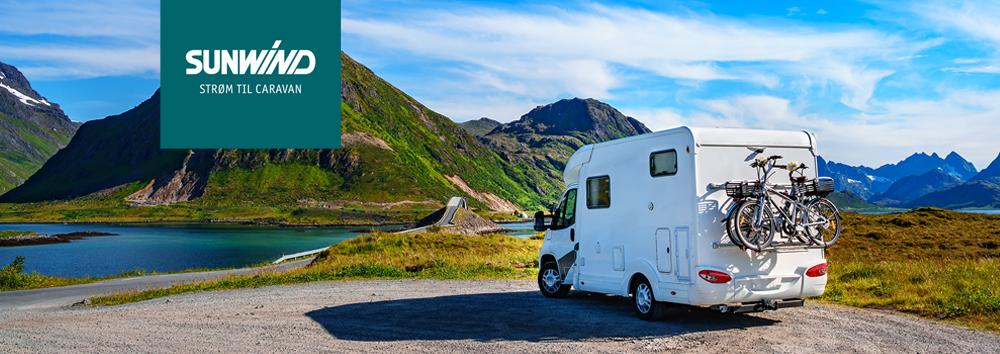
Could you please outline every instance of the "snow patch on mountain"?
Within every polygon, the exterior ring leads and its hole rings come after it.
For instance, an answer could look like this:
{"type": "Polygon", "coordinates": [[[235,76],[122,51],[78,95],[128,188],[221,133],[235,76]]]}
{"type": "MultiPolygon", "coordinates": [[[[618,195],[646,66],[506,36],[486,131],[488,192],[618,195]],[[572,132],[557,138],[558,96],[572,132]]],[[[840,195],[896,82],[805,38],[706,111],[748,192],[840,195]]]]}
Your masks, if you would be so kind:
{"type": "MultiPolygon", "coordinates": [[[[0,87],[5,89],[18,98],[20,102],[29,106],[33,107],[37,106],[34,104],[43,104],[47,106],[51,106],[51,104],[44,99],[40,100],[40,101],[36,99],[26,95],[15,89],[0,82],[0,87]]],[[[0,78],[3,78],[1,73],[0,78]]]]}

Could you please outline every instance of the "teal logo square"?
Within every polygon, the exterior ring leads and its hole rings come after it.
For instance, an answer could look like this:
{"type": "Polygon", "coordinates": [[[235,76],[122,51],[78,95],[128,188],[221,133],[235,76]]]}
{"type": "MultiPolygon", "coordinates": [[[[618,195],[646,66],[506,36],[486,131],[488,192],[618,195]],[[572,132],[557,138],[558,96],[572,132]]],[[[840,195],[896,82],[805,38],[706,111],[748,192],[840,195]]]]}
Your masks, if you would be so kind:
{"type": "Polygon", "coordinates": [[[340,2],[295,0],[275,1],[199,0],[170,0],[161,2],[161,148],[339,148],[341,127],[339,103],[340,91],[340,2]]]}

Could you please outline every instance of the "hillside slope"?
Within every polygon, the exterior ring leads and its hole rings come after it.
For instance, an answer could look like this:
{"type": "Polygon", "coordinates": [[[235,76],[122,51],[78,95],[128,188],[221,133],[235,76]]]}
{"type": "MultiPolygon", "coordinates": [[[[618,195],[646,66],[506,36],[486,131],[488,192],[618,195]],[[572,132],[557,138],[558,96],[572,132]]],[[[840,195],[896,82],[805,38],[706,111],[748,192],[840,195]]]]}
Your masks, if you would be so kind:
{"type": "Polygon", "coordinates": [[[76,138],[24,185],[0,197],[0,201],[23,202],[75,198],[117,186],[137,183],[145,187],[129,191],[128,199],[135,204],[160,205],[191,200],[203,206],[335,207],[345,202],[386,203],[437,203],[452,195],[466,196],[472,205],[493,210],[509,211],[541,205],[541,196],[524,187],[530,182],[516,177],[524,175],[449,119],[430,110],[346,55],[342,53],[342,150],[162,150],[158,148],[159,95],[155,94],[147,101],[125,114],[86,123],[76,138]]]}
{"type": "Polygon", "coordinates": [[[561,100],[551,104],[536,107],[516,121],[501,125],[482,137],[481,140],[495,150],[507,161],[519,168],[517,179],[529,181],[535,193],[545,196],[550,201],[556,199],[562,191],[562,172],[570,156],[584,145],[651,132],[648,128],[636,119],[624,115],[616,109],[607,104],[594,99],[573,98],[561,100]]]}
{"type": "Polygon", "coordinates": [[[32,88],[30,83],[18,69],[10,65],[0,62],[0,194],[18,185],[41,167],[43,163],[59,149],[66,145],[77,129],[78,124],[71,121],[63,112],[58,105],[47,100],[32,88]]]}

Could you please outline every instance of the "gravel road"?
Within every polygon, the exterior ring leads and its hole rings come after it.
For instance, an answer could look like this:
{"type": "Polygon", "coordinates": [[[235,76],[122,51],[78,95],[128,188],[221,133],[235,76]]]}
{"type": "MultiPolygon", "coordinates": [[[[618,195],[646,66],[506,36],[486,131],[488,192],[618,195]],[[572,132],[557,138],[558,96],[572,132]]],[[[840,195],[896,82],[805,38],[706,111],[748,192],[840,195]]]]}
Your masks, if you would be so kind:
{"type": "Polygon", "coordinates": [[[667,320],[648,324],[633,317],[626,299],[577,293],[567,299],[548,299],[541,296],[530,281],[345,281],[182,295],[115,307],[72,307],[0,311],[0,352],[436,352],[618,352],[629,351],[734,352],[906,352],[911,353],[1000,352],[999,336],[886,312],[809,303],[804,307],[750,315],[723,315],[705,310],[680,307],[671,311],[667,320]]]}

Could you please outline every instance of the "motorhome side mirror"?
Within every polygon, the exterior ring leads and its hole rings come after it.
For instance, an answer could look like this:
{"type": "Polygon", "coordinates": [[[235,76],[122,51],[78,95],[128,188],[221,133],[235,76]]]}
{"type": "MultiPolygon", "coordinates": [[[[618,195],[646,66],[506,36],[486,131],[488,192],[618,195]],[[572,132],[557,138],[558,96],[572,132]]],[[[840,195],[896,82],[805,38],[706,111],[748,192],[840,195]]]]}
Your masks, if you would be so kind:
{"type": "Polygon", "coordinates": [[[533,229],[538,232],[544,231],[549,228],[549,223],[544,212],[542,211],[537,211],[534,215],[535,220],[533,229]]]}

